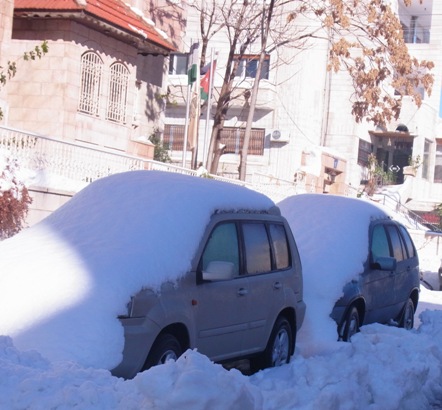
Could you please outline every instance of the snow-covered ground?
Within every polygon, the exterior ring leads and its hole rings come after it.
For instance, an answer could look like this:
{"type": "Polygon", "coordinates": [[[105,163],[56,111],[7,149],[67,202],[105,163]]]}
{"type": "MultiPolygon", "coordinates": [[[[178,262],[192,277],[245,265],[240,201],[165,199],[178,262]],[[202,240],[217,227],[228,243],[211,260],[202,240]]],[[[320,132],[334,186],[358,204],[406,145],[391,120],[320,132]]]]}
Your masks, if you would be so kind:
{"type": "Polygon", "coordinates": [[[108,371],[82,367],[73,362],[50,362],[35,351],[18,351],[9,337],[0,337],[0,409],[122,409],[186,409],[190,410],[207,409],[272,409],[276,410],[285,409],[377,409],[381,410],[416,409],[442,409],[442,311],[442,292],[431,292],[423,288],[420,307],[422,324],[412,331],[378,325],[365,326],[351,343],[343,343],[317,355],[304,357],[300,345],[290,364],[278,368],[268,369],[251,376],[245,376],[235,369],[227,370],[194,351],[188,351],[177,361],[153,368],[129,380],[114,378],[108,371]]]}
{"type": "MultiPolygon", "coordinates": [[[[151,271],[146,266],[162,266],[167,259],[163,279],[175,279],[186,272],[195,243],[179,239],[198,237],[210,214],[220,201],[237,209],[255,202],[256,209],[265,209],[273,204],[267,198],[242,188],[209,180],[176,175],[151,172],[148,180],[136,177],[145,173],[134,172],[97,181],[40,224],[0,243],[0,312],[0,386],[0,409],[7,409],[230,409],[340,409],[442,409],[442,293],[422,287],[415,326],[412,331],[377,324],[366,326],[348,343],[336,343],[328,318],[318,317],[318,323],[325,323],[322,342],[317,342],[321,332],[309,332],[308,325],[299,332],[295,355],[288,365],[247,376],[235,368],[229,370],[190,349],[177,361],[150,369],[129,380],[113,377],[108,369],[118,361],[123,340],[121,327],[115,317],[125,306],[128,295],[139,287],[143,276],[151,271]],[[138,256],[145,249],[154,259],[144,266],[138,256]],[[164,217],[164,206],[171,210],[164,217]],[[117,274],[125,271],[124,281],[117,274]],[[195,201],[200,196],[205,200],[195,201]]],[[[324,311],[307,307],[307,315],[323,315],[324,311]]],[[[153,275],[151,285],[156,286],[163,278],[153,275]]],[[[319,229],[312,221],[306,221],[306,229],[319,229]]],[[[421,268],[428,271],[435,268],[424,266],[430,258],[424,258],[421,268]]],[[[340,243],[344,247],[354,247],[355,243],[340,243]]]]}

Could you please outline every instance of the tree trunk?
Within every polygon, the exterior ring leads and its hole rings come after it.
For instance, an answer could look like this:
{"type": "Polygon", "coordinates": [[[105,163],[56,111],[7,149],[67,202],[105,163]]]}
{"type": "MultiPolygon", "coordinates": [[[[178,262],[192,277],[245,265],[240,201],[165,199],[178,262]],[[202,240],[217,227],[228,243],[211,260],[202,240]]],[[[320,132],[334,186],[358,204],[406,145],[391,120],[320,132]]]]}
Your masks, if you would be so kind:
{"type": "Polygon", "coordinates": [[[239,180],[245,181],[246,175],[247,159],[250,137],[253,121],[257,98],[263,63],[265,59],[268,35],[270,28],[270,24],[272,17],[275,0],[271,0],[267,12],[266,11],[266,5],[263,1],[262,26],[263,28],[261,38],[261,51],[258,63],[258,69],[256,73],[251,95],[250,104],[246,126],[243,145],[240,151],[239,180]]]}

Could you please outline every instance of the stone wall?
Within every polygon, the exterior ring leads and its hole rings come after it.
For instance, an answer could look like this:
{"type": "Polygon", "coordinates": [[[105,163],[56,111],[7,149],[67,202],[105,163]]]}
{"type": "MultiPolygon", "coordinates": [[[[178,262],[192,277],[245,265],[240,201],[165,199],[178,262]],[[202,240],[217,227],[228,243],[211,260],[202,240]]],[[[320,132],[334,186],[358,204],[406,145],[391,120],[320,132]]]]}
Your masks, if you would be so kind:
{"type": "Polygon", "coordinates": [[[32,200],[26,220],[26,225],[31,226],[39,222],[68,201],[74,194],[73,192],[67,192],[34,187],[29,189],[29,193],[32,199],[32,200]]]}

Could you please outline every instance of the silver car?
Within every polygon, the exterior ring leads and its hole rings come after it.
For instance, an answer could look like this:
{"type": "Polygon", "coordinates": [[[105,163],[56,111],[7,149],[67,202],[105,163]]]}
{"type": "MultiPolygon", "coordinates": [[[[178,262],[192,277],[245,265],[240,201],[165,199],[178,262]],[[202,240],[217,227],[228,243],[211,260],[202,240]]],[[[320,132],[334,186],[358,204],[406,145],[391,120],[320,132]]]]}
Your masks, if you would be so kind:
{"type": "Polygon", "coordinates": [[[139,372],[172,359],[176,359],[188,349],[195,349],[217,362],[229,361],[237,358],[249,358],[252,370],[288,363],[294,351],[296,333],[303,323],[305,312],[301,263],[293,236],[286,220],[276,206],[270,213],[238,212],[218,212],[213,215],[200,241],[199,248],[193,258],[191,270],[176,284],[164,283],[159,293],[146,288],[134,295],[128,306],[127,315],[119,317],[125,332],[125,343],[122,362],[111,372],[118,377],[132,378],[139,372]]]}

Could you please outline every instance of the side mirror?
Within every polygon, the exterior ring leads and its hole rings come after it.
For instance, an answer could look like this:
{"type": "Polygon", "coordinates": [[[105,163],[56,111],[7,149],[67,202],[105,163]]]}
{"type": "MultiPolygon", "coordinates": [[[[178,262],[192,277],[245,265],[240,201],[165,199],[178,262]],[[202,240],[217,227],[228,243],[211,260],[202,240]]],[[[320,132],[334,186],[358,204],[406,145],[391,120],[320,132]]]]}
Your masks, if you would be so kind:
{"type": "Polygon", "coordinates": [[[373,266],[373,268],[386,271],[395,271],[396,269],[397,262],[395,258],[391,257],[379,257],[374,261],[373,266]]]}
{"type": "Polygon", "coordinates": [[[206,271],[202,271],[202,276],[203,280],[211,280],[209,281],[218,280],[227,280],[232,279],[235,275],[235,271],[233,262],[219,261],[213,261],[208,264],[206,271]]]}

